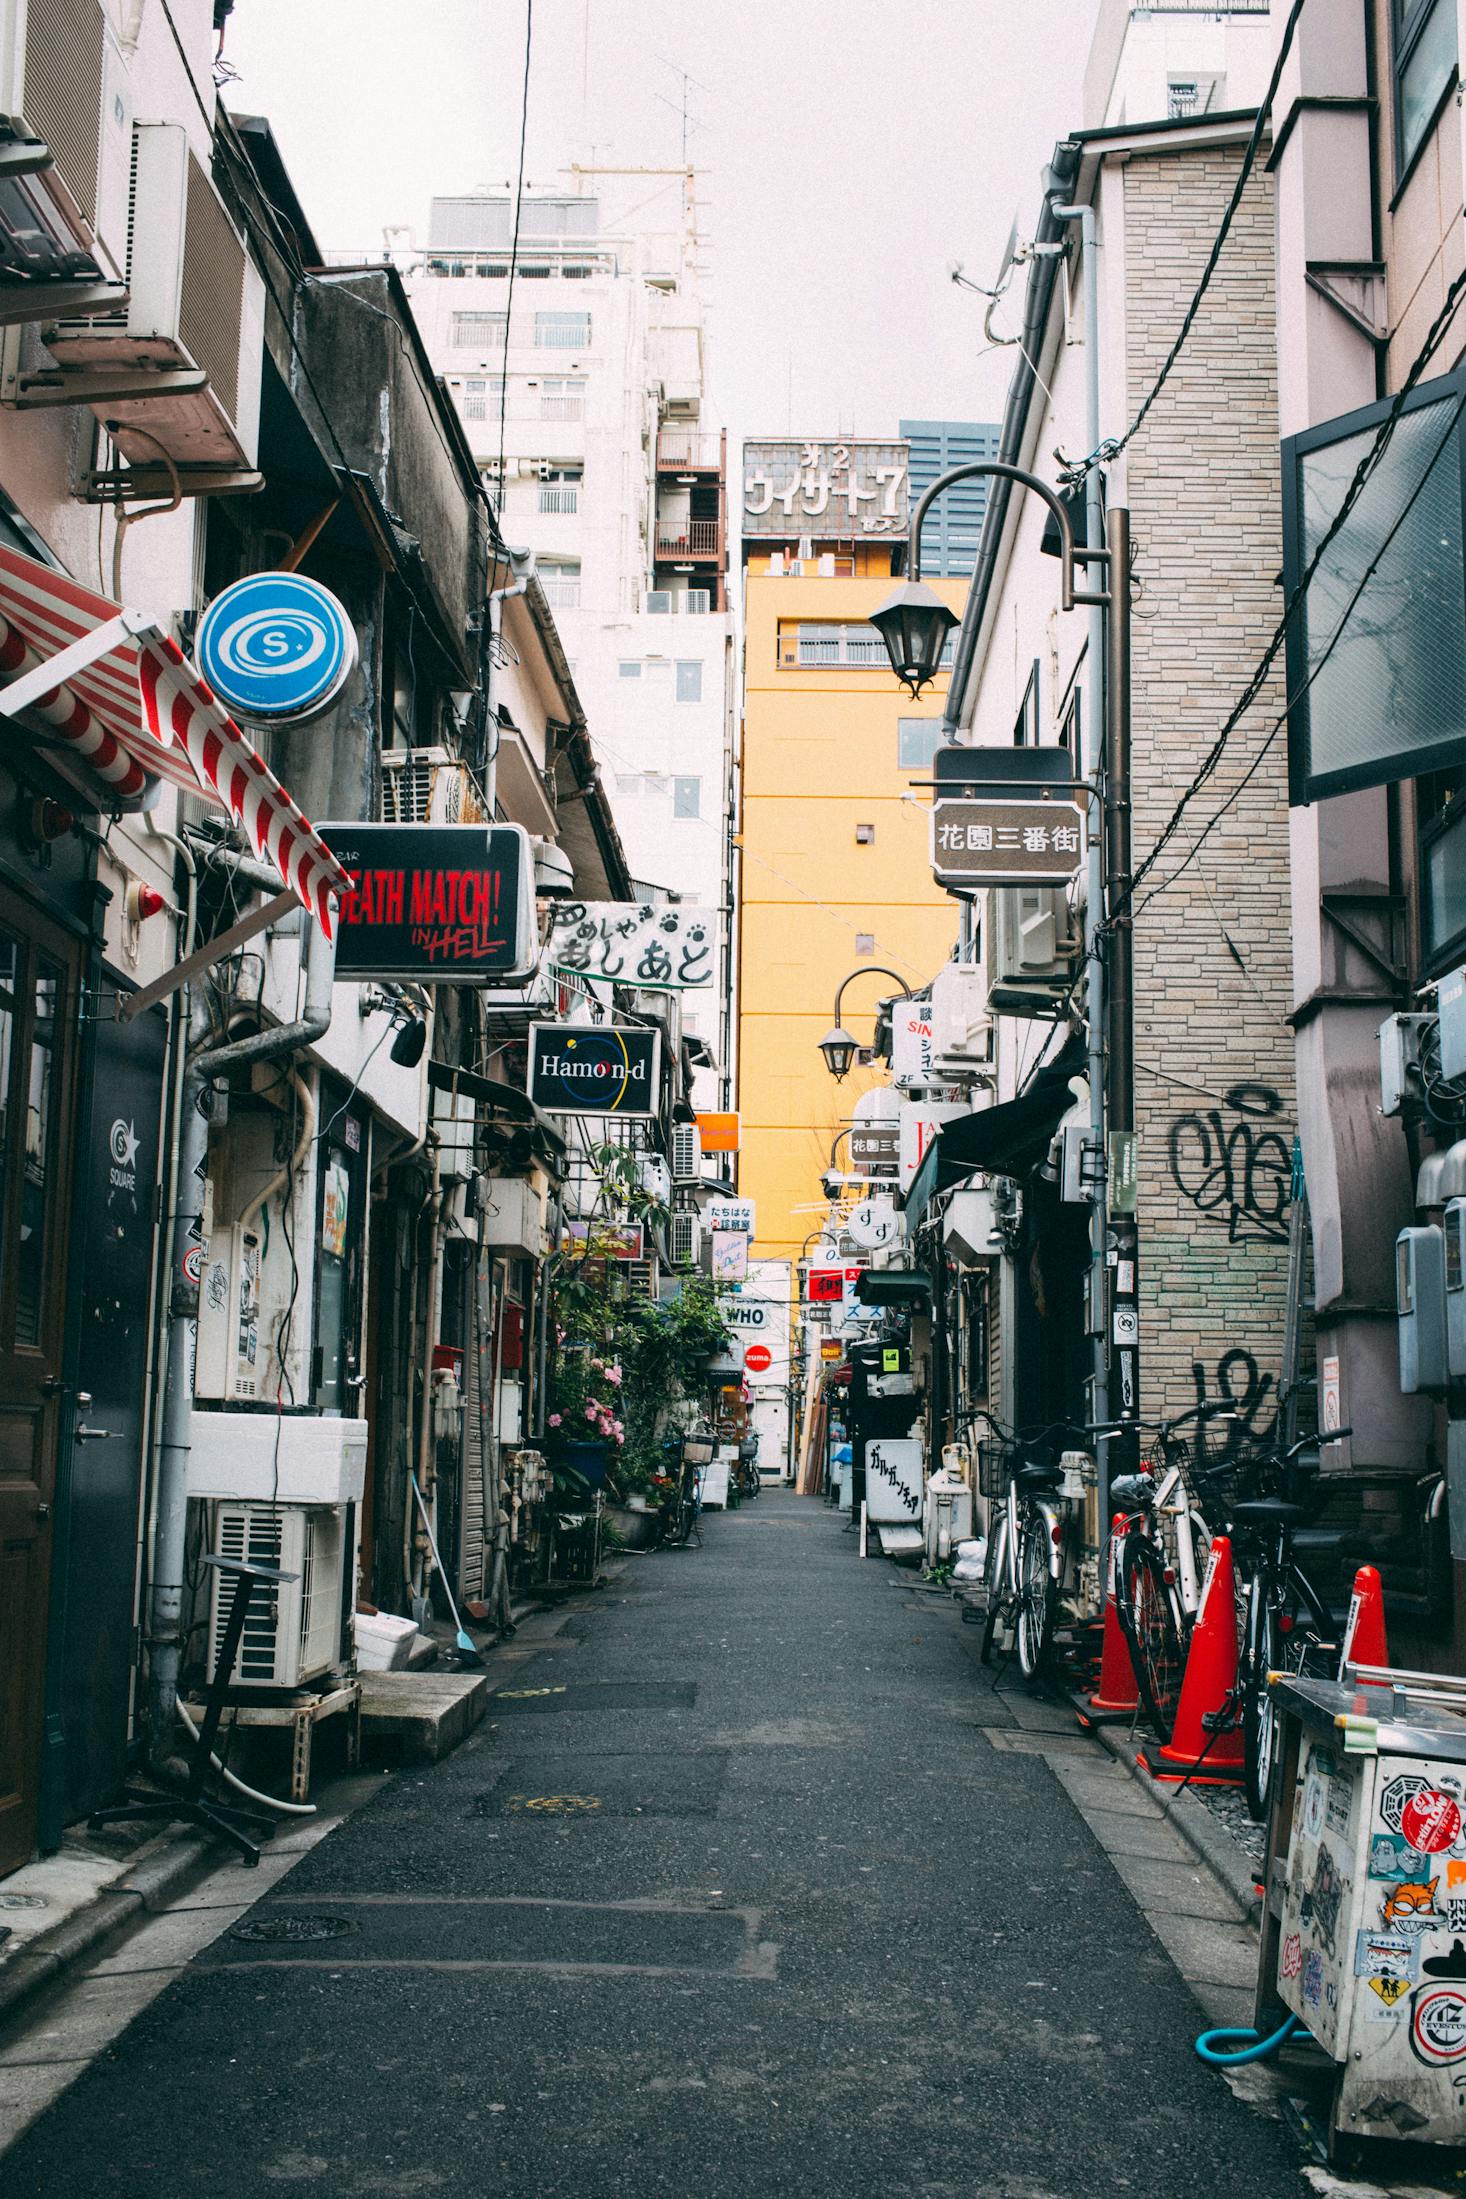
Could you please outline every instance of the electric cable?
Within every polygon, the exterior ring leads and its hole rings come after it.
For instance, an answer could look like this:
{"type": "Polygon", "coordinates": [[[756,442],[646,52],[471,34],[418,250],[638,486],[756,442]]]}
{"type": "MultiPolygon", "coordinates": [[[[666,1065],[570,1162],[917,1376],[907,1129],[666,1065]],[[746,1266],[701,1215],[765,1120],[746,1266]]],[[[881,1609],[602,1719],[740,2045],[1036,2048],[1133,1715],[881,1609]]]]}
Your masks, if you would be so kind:
{"type": "Polygon", "coordinates": [[[1172,373],[1189,338],[1214,275],[1256,162],[1305,0],[1294,0],[1275,58],[1272,74],[1260,103],[1233,190],[1197,286],[1172,345],[1130,425],[1119,438],[1107,440],[1065,475],[1069,487],[1077,486],[1096,466],[1113,462],[1137,434],[1172,373]]]}
{"type": "Polygon", "coordinates": [[[511,342],[513,305],[521,229],[533,26],[533,0],[525,0],[525,36],[514,221],[508,269],[504,331],[504,355],[500,377],[497,499],[497,515],[503,512],[506,493],[505,464],[505,426],[507,414],[508,356],[511,342]]]}
{"type": "Polygon", "coordinates": [[[1186,811],[1217,767],[1234,731],[1257,697],[1285,643],[1289,629],[1327,551],[1346,524],[1392,438],[1404,407],[1446,334],[1466,287],[1465,269],[1453,281],[1440,310],[1371,445],[1361,457],[1336,514],[1314,548],[1257,665],[1159,836],[1132,874],[1127,893],[1101,929],[1107,929],[1132,906],[1136,889],[1179,829],[1186,811]]]}

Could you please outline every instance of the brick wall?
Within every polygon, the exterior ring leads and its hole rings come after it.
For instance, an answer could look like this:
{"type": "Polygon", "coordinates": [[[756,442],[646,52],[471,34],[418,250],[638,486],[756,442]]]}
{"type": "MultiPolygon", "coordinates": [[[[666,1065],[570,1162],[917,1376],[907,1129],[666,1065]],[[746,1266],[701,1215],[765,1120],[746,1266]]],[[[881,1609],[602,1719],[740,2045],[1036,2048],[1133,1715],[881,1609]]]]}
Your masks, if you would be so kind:
{"type": "MultiPolygon", "coordinates": [[[[1287,1023],[1291,966],[1285,738],[1280,734],[1193,864],[1138,916],[1135,945],[1136,1085],[1140,1164],[1143,1407],[1152,1416],[1231,1390],[1259,1429],[1272,1423],[1284,1317],[1289,1162],[1295,1127],[1293,1039],[1287,1023]]],[[[1254,176],[1183,358],[1129,451],[1128,487],[1139,590],[1133,622],[1135,858],[1149,850],[1255,667],[1282,605],[1272,202],[1271,179],[1254,176]]],[[[1124,170],[1129,412],[1132,418],[1182,319],[1236,178],[1239,156],[1217,152],[1132,160],[1124,170]]],[[[1265,688],[1142,894],[1176,866],[1203,825],[1254,764],[1283,697],[1281,672],[1265,688]]]]}

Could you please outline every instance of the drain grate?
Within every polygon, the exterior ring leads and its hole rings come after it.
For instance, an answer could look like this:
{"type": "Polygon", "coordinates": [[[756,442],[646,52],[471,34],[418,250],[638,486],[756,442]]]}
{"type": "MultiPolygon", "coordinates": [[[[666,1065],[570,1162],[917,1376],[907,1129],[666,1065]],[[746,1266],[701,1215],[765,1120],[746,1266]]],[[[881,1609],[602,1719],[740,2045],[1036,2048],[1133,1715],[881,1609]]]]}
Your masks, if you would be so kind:
{"type": "Polygon", "coordinates": [[[273,1914],[240,1922],[229,1931],[229,1938],[250,1943],[291,1944],[336,1940],[356,1933],[360,1928],[355,1921],[342,1916],[320,1913],[273,1914]]]}

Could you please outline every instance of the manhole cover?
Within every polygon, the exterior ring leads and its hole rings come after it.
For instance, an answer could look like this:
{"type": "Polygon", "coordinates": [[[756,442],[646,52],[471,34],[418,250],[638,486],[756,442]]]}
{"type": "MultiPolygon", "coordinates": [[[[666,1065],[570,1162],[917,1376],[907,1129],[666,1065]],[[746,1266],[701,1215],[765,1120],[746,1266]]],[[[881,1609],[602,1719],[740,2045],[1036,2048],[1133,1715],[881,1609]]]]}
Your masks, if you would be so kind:
{"type": "Polygon", "coordinates": [[[9,1910],[27,1910],[44,1909],[49,1905],[47,1898],[39,1895],[20,1893],[0,1893],[0,1909],[9,1910]]]}
{"type": "Polygon", "coordinates": [[[355,1933],[360,1928],[354,1921],[341,1916],[307,1913],[286,1915],[277,1914],[242,1921],[231,1929],[229,1936],[237,1941],[291,1944],[335,1940],[355,1933]]]}

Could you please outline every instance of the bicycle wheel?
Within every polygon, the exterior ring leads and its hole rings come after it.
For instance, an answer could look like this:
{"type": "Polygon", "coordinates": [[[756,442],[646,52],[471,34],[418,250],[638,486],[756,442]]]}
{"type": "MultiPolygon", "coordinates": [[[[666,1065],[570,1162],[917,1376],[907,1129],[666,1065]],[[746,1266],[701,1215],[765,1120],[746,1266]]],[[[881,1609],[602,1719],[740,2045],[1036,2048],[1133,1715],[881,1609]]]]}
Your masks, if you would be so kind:
{"type": "Polygon", "coordinates": [[[985,1573],[987,1592],[987,1605],[979,1657],[985,1665],[989,1663],[999,1621],[1005,1606],[1003,1589],[1006,1572],[1008,1525],[1005,1507],[990,1530],[990,1541],[985,1573]]]}
{"type": "Polygon", "coordinates": [[[1249,1587],[1243,1657],[1239,1681],[1242,1694],[1245,1793],[1250,1815],[1261,1822],[1267,1813],[1276,1758],[1277,1716],[1269,1684],[1269,1673],[1282,1667],[1280,1616],[1268,1576],[1260,1570],[1252,1575],[1249,1587]]]}
{"type": "Polygon", "coordinates": [[[1020,1530],[1019,1555],[1019,1596],[1016,1618],[1017,1653],[1023,1677],[1033,1679],[1044,1669],[1051,1649],[1059,1590],[1050,1568],[1051,1535],[1048,1523],[1041,1512],[1031,1512],[1020,1530]]]}
{"type": "Polygon", "coordinates": [[[1184,1663],[1179,1610],[1173,1584],[1167,1579],[1165,1561],[1153,1540],[1134,1529],[1125,1538],[1116,1575],[1116,1609],[1127,1644],[1142,1707],[1163,1745],[1170,1740],[1184,1663]]]}

